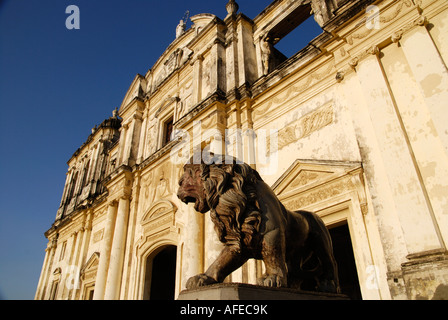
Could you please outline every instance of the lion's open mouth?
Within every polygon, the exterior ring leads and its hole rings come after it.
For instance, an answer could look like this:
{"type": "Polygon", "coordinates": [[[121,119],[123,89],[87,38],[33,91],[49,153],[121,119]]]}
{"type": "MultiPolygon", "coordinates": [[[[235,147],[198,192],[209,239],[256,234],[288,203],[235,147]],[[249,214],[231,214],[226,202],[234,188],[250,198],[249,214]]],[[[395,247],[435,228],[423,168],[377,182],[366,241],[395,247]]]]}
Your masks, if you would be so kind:
{"type": "Polygon", "coordinates": [[[209,208],[206,201],[204,197],[203,197],[194,190],[190,189],[180,189],[177,195],[179,199],[179,200],[188,205],[188,204],[193,203],[194,205],[194,209],[199,212],[204,213],[210,210],[209,209],[209,208]]]}
{"type": "Polygon", "coordinates": [[[196,204],[194,206],[195,210],[198,210],[200,205],[200,203],[199,199],[193,196],[189,195],[189,196],[182,197],[181,201],[186,204],[192,203],[196,204]]]}
{"type": "Polygon", "coordinates": [[[196,198],[191,196],[189,196],[185,197],[182,201],[186,204],[191,203],[196,203],[197,199],[196,198]]]}
{"type": "Polygon", "coordinates": [[[181,201],[185,203],[185,204],[194,203],[194,209],[199,212],[202,212],[203,210],[203,204],[201,200],[200,199],[193,196],[186,196],[186,197],[181,200],[181,201]]]}

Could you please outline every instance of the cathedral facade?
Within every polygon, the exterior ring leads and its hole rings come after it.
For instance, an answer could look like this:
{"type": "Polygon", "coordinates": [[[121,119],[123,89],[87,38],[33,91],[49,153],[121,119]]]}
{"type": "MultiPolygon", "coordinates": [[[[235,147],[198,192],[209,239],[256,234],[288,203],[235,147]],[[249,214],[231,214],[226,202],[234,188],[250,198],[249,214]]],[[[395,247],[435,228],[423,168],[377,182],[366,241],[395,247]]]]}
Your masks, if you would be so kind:
{"type": "MultiPolygon", "coordinates": [[[[94,129],[88,139],[71,157],[62,198],[54,223],[45,233],[48,243],[35,299],[109,300],[176,299],[190,277],[204,272],[222,250],[209,216],[200,214],[177,198],[176,194],[184,163],[195,151],[230,154],[253,166],[289,210],[313,210],[323,219],[332,236],[342,290],[353,299],[443,299],[448,297],[448,71],[448,2],[444,0],[275,0],[253,20],[238,11],[238,4],[232,0],[227,3],[227,17],[203,14],[191,17],[192,27],[186,30],[184,20],[179,23],[174,40],[147,74],[136,76],[120,108],[94,129]],[[314,19],[323,32],[290,58],[275,48],[278,42],[308,19],[314,19]]],[[[225,281],[254,284],[265,268],[261,261],[250,260],[231,275],[225,281]]]]}

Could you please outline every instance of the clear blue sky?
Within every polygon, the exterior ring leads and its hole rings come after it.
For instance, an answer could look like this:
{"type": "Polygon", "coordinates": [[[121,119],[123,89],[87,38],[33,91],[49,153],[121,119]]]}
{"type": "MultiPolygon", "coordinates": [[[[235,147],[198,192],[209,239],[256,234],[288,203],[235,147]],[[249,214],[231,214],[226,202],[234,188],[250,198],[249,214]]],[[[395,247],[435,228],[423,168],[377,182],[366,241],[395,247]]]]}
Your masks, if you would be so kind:
{"type": "MultiPolygon", "coordinates": [[[[69,158],[84,143],[93,127],[112,115],[113,108],[119,107],[136,73],[145,74],[174,39],[176,26],[187,10],[193,15],[201,13],[212,13],[223,19],[226,15],[225,5],[227,0],[200,1],[172,0],[167,1],[133,0],[0,0],[0,237],[0,299],[33,299],[41,270],[47,243],[44,233],[53,223],[61,198],[69,158]],[[65,12],[68,5],[77,5],[80,10],[80,30],[68,30],[64,24],[68,16],[65,12]]],[[[307,42],[321,31],[312,24],[310,28],[280,43],[286,54],[290,55],[304,46],[300,41],[307,42]]],[[[241,11],[252,19],[269,4],[272,0],[237,0],[241,11]]]]}

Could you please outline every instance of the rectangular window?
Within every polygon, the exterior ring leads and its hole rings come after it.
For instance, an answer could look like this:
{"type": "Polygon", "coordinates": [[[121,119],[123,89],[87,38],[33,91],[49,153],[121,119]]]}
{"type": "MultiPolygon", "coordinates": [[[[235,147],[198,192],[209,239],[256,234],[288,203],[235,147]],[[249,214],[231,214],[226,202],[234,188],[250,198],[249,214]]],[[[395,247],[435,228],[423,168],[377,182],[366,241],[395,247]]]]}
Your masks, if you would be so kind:
{"type": "Polygon", "coordinates": [[[171,136],[173,132],[173,125],[174,123],[173,118],[170,118],[169,120],[164,123],[163,139],[162,147],[166,146],[171,140],[171,136]]]}
{"type": "Polygon", "coordinates": [[[65,254],[67,243],[67,241],[65,241],[62,245],[60,256],[59,261],[61,261],[65,258],[65,254]]]}
{"type": "Polygon", "coordinates": [[[51,288],[50,295],[49,299],[51,300],[55,300],[56,298],[57,293],[58,289],[59,281],[54,281],[51,288]]]}

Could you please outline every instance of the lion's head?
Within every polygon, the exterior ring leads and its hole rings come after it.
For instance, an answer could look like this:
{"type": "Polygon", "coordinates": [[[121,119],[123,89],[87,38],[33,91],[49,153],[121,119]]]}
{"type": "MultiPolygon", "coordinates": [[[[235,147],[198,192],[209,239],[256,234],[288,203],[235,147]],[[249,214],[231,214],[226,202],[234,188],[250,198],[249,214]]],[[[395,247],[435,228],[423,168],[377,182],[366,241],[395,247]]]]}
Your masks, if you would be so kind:
{"type": "Polygon", "coordinates": [[[184,167],[184,172],[183,176],[179,179],[179,189],[177,195],[180,200],[186,204],[191,203],[195,203],[194,207],[196,211],[201,213],[205,213],[210,210],[206,198],[206,192],[204,186],[204,182],[202,178],[202,172],[201,165],[195,164],[186,164],[184,167]]]}
{"type": "Polygon", "coordinates": [[[257,180],[261,180],[259,174],[248,165],[243,163],[239,163],[235,158],[227,156],[213,155],[206,164],[203,160],[197,164],[192,164],[193,158],[184,167],[184,173],[179,182],[178,198],[185,203],[195,203],[195,210],[202,213],[211,212],[211,217],[215,225],[219,238],[223,242],[239,242],[244,241],[248,245],[252,238],[253,233],[257,232],[260,221],[260,217],[255,186],[257,180]]]}

